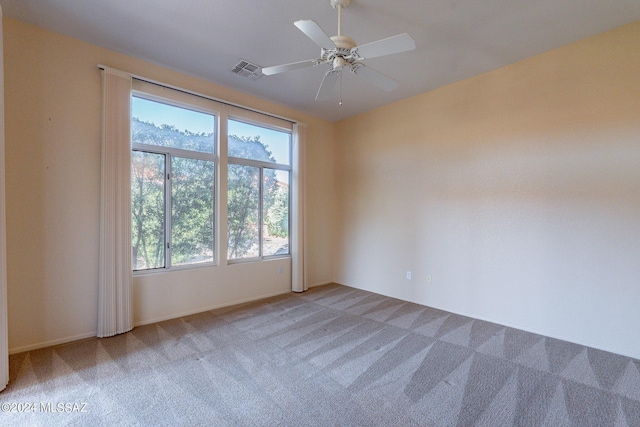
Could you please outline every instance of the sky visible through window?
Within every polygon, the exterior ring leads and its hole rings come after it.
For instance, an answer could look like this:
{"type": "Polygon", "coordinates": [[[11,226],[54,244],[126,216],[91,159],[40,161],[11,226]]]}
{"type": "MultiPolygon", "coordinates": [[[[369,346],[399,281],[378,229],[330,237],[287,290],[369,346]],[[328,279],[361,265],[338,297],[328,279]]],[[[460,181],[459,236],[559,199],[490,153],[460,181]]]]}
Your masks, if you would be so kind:
{"type": "MultiPolygon", "coordinates": [[[[164,124],[173,126],[181,131],[187,130],[193,133],[204,133],[209,134],[214,132],[215,120],[213,115],[165,104],[136,97],[132,97],[132,112],[133,116],[144,122],[152,123],[157,126],[164,124]]],[[[290,140],[290,134],[249,124],[234,120],[228,120],[228,131],[230,135],[252,138],[259,136],[261,141],[272,153],[277,163],[290,164],[289,152],[290,140]]]]}

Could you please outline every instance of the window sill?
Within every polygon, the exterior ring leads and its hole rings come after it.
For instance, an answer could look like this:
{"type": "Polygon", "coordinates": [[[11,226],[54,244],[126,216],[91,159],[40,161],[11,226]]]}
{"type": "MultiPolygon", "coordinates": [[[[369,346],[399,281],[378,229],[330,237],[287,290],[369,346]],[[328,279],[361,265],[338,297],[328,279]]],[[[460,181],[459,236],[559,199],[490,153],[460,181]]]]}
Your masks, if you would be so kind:
{"type": "Polygon", "coordinates": [[[214,267],[218,264],[211,262],[206,263],[190,264],[191,265],[176,266],[169,268],[161,268],[142,270],[133,270],[133,277],[142,276],[160,274],[182,271],[214,267]]]}

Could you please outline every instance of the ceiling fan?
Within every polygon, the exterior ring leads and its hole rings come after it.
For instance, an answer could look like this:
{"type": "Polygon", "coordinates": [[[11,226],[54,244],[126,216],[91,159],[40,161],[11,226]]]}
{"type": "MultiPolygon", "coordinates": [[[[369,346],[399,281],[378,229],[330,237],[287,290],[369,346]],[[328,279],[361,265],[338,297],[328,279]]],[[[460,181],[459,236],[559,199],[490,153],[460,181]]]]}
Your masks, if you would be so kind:
{"type": "Polygon", "coordinates": [[[358,46],[354,40],[350,37],[342,35],[342,9],[349,6],[351,0],[330,0],[331,6],[338,11],[338,34],[330,38],[314,20],[301,20],[294,22],[295,26],[321,48],[321,58],[262,68],[263,75],[271,75],[322,64],[328,64],[330,67],[323,78],[315,99],[320,101],[329,99],[332,94],[343,69],[347,69],[356,76],[386,91],[394,90],[398,85],[397,81],[365,65],[361,61],[372,58],[408,51],[415,49],[415,42],[409,34],[405,33],[358,46]]]}

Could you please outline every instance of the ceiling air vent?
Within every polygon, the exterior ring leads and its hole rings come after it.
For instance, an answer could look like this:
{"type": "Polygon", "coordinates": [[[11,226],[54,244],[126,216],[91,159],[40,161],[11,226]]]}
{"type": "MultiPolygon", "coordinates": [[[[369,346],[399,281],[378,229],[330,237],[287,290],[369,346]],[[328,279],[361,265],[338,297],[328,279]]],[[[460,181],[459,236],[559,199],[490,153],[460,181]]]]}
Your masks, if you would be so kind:
{"type": "Polygon", "coordinates": [[[262,76],[262,70],[261,72],[262,67],[244,60],[240,60],[240,62],[233,67],[232,72],[253,80],[255,80],[261,76],[262,76]]]}

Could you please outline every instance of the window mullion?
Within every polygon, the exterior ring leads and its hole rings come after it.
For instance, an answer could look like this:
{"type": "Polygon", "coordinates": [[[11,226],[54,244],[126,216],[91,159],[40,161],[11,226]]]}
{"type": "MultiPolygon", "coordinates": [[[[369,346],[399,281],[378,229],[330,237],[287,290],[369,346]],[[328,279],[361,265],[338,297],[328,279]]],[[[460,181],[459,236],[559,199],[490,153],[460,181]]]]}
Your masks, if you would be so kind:
{"type": "Polygon", "coordinates": [[[258,227],[258,237],[259,253],[259,257],[262,258],[263,256],[263,210],[264,202],[263,204],[264,192],[264,168],[260,166],[259,171],[259,177],[260,181],[259,188],[259,204],[258,227]]]}
{"type": "Polygon", "coordinates": [[[204,153],[200,152],[174,148],[170,147],[139,143],[132,143],[132,149],[137,150],[161,154],[168,154],[175,156],[193,159],[198,159],[210,161],[217,161],[219,157],[215,154],[209,153],[204,153]]]}
{"type": "Polygon", "coordinates": [[[172,205],[172,156],[168,153],[165,157],[165,230],[165,264],[166,268],[171,268],[171,253],[172,249],[171,240],[172,205]]]}
{"type": "Polygon", "coordinates": [[[232,164],[236,164],[255,167],[264,167],[272,169],[289,171],[293,169],[290,165],[274,163],[256,160],[236,157],[228,157],[228,162],[232,164]]]}

